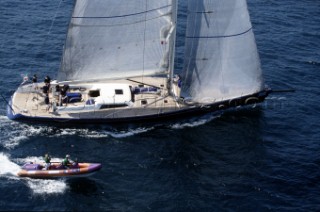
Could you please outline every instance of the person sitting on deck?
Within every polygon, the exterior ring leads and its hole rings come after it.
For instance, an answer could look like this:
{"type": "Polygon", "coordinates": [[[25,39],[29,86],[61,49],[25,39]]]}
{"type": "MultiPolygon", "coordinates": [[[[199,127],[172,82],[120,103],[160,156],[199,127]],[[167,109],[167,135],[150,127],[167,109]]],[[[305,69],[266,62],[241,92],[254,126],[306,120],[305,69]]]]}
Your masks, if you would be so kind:
{"type": "Polygon", "coordinates": [[[45,154],[44,160],[45,162],[45,169],[48,170],[50,168],[51,164],[50,160],[51,162],[51,156],[50,158],[49,154],[45,154]]]}
{"type": "Polygon", "coordinates": [[[69,89],[70,88],[69,85],[65,84],[60,90],[61,99],[60,106],[62,106],[62,103],[66,103],[66,104],[68,103],[68,99],[67,92],[69,89]]]}

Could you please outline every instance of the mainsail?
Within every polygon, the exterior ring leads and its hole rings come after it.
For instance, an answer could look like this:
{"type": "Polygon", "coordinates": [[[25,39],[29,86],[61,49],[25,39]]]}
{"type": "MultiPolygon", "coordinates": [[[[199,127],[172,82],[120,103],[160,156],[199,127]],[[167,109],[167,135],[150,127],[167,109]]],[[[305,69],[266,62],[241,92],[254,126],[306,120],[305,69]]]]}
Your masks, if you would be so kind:
{"type": "Polygon", "coordinates": [[[246,0],[188,0],[188,13],[186,39],[186,49],[183,76],[183,82],[182,95],[185,97],[191,97],[194,101],[201,102],[210,102],[217,101],[239,97],[261,91],[263,82],[259,56],[258,55],[254,36],[247,7],[246,0]]]}
{"type": "Polygon", "coordinates": [[[160,73],[167,73],[169,68],[170,50],[169,45],[173,36],[170,36],[174,25],[172,18],[172,0],[137,0],[131,1],[109,0],[77,0],[75,6],[69,28],[62,61],[58,76],[58,80],[76,80],[99,79],[105,79],[117,77],[126,77],[152,75],[160,73]]]}

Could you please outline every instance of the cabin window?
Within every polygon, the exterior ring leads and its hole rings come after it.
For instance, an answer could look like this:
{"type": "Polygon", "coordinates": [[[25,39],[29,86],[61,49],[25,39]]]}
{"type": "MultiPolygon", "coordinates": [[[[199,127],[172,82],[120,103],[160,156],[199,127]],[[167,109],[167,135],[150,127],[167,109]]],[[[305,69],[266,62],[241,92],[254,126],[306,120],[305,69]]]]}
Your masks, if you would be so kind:
{"type": "Polygon", "coordinates": [[[164,103],[168,103],[168,101],[166,100],[164,100],[164,103]]]}
{"type": "Polygon", "coordinates": [[[147,104],[147,100],[141,100],[141,104],[143,105],[147,104]]]}
{"type": "Polygon", "coordinates": [[[100,109],[117,108],[120,107],[125,107],[129,105],[125,104],[103,104],[105,105],[101,105],[100,109]]]}
{"type": "Polygon", "coordinates": [[[121,89],[115,89],[115,94],[118,95],[123,95],[123,90],[121,89]]]}
{"type": "Polygon", "coordinates": [[[96,97],[100,96],[100,90],[90,90],[88,94],[90,97],[96,97]]]}

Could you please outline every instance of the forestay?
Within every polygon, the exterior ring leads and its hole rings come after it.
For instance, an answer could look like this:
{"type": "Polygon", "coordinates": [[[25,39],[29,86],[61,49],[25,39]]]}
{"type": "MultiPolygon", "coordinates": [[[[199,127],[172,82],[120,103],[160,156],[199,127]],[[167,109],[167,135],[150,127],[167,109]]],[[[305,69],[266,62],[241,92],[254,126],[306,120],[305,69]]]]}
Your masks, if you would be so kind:
{"type": "Polygon", "coordinates": [[[173,26],[172,19],[172,0],[137,0],[131,1],[109,0],[77,0],[75,6],[69,28],[60,70],[58,74],[58,80],[73,80],[104,79],[118,77],[144,76],[167,72],[168,68],[170,35],[173,26]]]}
{"type": "Polygon", "coordinates": [[[239,97],[257,92],[262,89],[262,72],[260,66],[260,60],[258,55],[254,36],[247,7],[246,0],[188,0],[188,13],[186,39],[186,49],[184,66],[182,95],[186,97],[192,97],[194,101],[211,103],[210,102],[239,97]]]}

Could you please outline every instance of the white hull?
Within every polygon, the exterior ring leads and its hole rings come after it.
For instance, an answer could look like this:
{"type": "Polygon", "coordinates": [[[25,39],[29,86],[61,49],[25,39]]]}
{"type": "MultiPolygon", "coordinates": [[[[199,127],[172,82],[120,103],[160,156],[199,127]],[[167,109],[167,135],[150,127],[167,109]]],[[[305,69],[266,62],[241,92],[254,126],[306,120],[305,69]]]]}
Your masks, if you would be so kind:
{"type": "MultiPolygon", "coordinates": [[[[32,84],[21,86],[14,94],[11,101],[11,107],[8,107],[8,117],[12,119],[21,120],[52,121],[53,120],[59,122],[70,121],[82,123],[121,122],[146,120],[157,121],[163,118],[183,117],[190,114],[200,114],[236,106],[256,103],[262,101],[268,95],[268,91],[262,91],[242,97],[237,97],[226,100],[208,100],[206,104],[188,103],[185,101],[177,101],[176,98],[169,94],[167,79],[161,77],[155,78],[153,77],[145,78],[142,84],[140,79],[122,80],[117,80],[93,83],[75,82],[69,82],[70,89],[69,93],[81,93],[81,100],[73,103],[64,103],[59,107],[59,101],[62,98],[57,94],[49,94],[50,103],[47,105],[44,101],[44,95],[40,88],[36,89],[32,84]],[[92,89],[97,90],[97,86],[104,87],[109,85],[116,86],[120,85],[135,88],[146,88],[152,85],[158,87],[157,91],[138,93],[132,92],[126,96],[124,91],[119,100],[114,97],[114,102],[106,97],[102,101],[100,96],[92,97],[89,94],[92,89]],[[90,99],[94,100],[95,104],[87,104],[90,99]]],[[[174,93],[179,93],[178,87],[174,83],[173,87],[174,93]]],[[[39,87],[43,86],[40,82],[39,87]]]]}
{"type": "MultiPolygon", "coordinates": [[[[125,80],[117,80],[101,82],[68,82],[70,88],[68,93],[81,95],[81,100],[70,103],[62,103],[61,96],[58,91],[54,94],[50,91],[49,96],[50,103],[45,105],[45,95],[42,91],[43,83],[39,83],[37,88],[32,84],[23,85],[15,92],[12,98],[12,105],[13,115],[21,114],[26,117],[35,118],[71,119],[119,119],[153,115],[171,112],[186,107],[178,102],[168,93],[166,78],[162,78],[144,77],[144,83],[135,82],[136,80],[142,82],[138,78],[133,81],[125,80]],[[119,87],[123,90],[126,88],[151,88],[146,85],[153,85],[159,88],[155,91],[139,93],[135,93],[132,91],[127,95],[125,90],[121,95],[109,94],[102,95],[103,88],[107,91],[119,87]],[[91,91],[99,91],[100,96],[90,96],[91,91]],[[87,103],[90,99],[95,103],[87,103]]],[[[59,83],[60,86],[68,83],[59,83]]],[[[52,88],[56,84],[51,84],[52,88]]]]}

